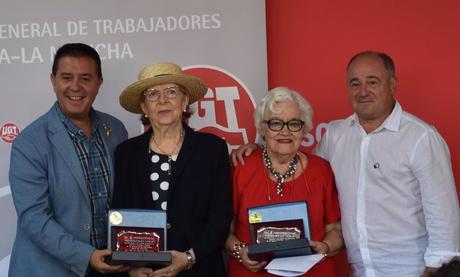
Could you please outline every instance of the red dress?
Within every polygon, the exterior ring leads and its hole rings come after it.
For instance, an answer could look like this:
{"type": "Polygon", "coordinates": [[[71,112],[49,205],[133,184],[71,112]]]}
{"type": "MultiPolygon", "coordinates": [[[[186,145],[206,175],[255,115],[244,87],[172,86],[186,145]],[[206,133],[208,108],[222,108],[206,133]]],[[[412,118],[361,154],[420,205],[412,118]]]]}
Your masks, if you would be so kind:
{"type": "MultiPolygon", "coordinates": [[[[276,183],[270,179],[265,170],[262,155],[262,151],[259,149],[245,159],[245,165],[236,167],[233,173],[233,208],[235,216],[235,235],[240,241],[250,244],[249,223],[247,208],[286,202],[307,201],[311,240],[322,240],[325,234],[325,225],[339,221],[340,215],[337,195],[333,173],[328,162],[317,156],[307,154],[308,164],[302,175],[293,180],[286,182],[283,186],[284,196],[280,197],[276,192],[276,183]]],[[[229,257],[229,277],[258,276],[275,276],[264,270],[254,273],[247,269],[234,258],[229,257]]],[[[325,258],[302,276],[335,276],[335,263],[333,258],[325,258]]],[[[301,168],[301,164],[297,163],[298,169],[301,168]]]]}

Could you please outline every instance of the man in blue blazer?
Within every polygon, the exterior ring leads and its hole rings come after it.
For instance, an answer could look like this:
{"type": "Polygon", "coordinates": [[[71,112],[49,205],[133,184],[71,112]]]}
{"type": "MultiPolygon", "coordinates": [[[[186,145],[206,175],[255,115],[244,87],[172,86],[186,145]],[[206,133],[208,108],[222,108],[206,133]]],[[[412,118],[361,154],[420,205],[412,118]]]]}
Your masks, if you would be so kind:
{"type": "Polygon", "coordinates": [[[57,51],[52,70],[51,81],[58,100],[48,112],[29,125],[15,140],[12,146],[9,177],[14,204],[18,215],[16,236],[11,256],[9,272],[9,276],[98,276],[98,272],[109,273],[126,270],[124,266],[114,266],[106,264],[103,259],[110,254],[110,250],[106,249],[107,235],[107,211],[111,197],[114,174],[113,167],[113,154],[116,146],[127,138],[127,131],[119,120],[107,114],[96,111],[91,107],[102,83],[101,62],[98,53],[90,46],[79,43],[65,44],[57,51]]]}

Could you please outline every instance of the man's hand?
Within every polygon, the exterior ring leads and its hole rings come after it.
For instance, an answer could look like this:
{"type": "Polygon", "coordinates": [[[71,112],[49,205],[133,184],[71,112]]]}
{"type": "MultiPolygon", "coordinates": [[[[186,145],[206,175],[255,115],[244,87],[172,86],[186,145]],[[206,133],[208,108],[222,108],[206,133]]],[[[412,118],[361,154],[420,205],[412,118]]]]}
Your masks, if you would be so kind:
{"type": "Polygon", "coordinates": [[[425,269],[421,276],[422,277],[431,277],[432,275],[436,270],[436,268],[430,267],[425,267],[425,269]]]}
{"type": "Polygon", "coordinates": [[[232,163],[235,168],[238,164],[238,162],[242,165],[246,164],[244,163],[244,157],[250,156],[255,149],[257,149],[258,145],[253,143],[249,143],[249,144],[240,145],[237,150],[232,150],[231,155],[232,163]]]}
{"type": "Polygon", "coordinates": [[[90,258],[90,267],[97,271],[101,273],[111,273],[127,271],[130,267],[123,265],[110,265],[105,262],[105,258],[110,255],[111,255],[111,251],[108,249],[105,249],[101,250],[95,250],[92,254],[90,258]]]}

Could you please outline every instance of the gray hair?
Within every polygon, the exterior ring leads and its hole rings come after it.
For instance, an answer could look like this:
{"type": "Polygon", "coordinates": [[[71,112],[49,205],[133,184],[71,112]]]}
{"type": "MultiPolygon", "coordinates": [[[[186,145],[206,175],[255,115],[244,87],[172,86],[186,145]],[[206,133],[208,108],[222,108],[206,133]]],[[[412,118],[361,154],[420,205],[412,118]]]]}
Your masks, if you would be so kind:
{"type": "Polygon", "coordinates": [[[301,112],[303,117],[301,120],[303,120],[306,127],[306,134],[312,129],[312,121],[313,111],[311,105],[297,92],[286,87],[276,87],[268,92],[257,106],[255,110],[254,115],[255,124],[259,137],[262,133],[260,132],[266,112],[269,111],[273,113],[277,113],[278,112],[275,107],[275,103],[286,101],[290,101],[297,104],[301,112]]]}

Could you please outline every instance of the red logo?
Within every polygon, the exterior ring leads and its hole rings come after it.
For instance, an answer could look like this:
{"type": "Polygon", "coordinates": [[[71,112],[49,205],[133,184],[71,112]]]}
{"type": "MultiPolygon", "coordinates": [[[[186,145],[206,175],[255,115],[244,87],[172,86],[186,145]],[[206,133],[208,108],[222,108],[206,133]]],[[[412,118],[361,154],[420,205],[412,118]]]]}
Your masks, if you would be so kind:
{"type": "Polygon", "coordinates": [[[18,135],[20,130],[19,129],[15,124],[11,123],[5,123],[1,128],[1,138],[4,142],[8,143],[12,143],[14,140],[18,135]]]}
{"type": "Polygon", "coordinates": [[[226,140],[230,150],[238,147],[239,145],[251,142],[255,142],[256,138],[253,116],[255,105],[252,95],[245,85],[236,76],[221,68],[205,65],[197,65],[184,68],[184,72],[201,78],[208,86],[208,91],[201,99],[192,105],[194,113],[189,120],[189,125],[196,130],[205,132],[212,133],[226,140]]]}

